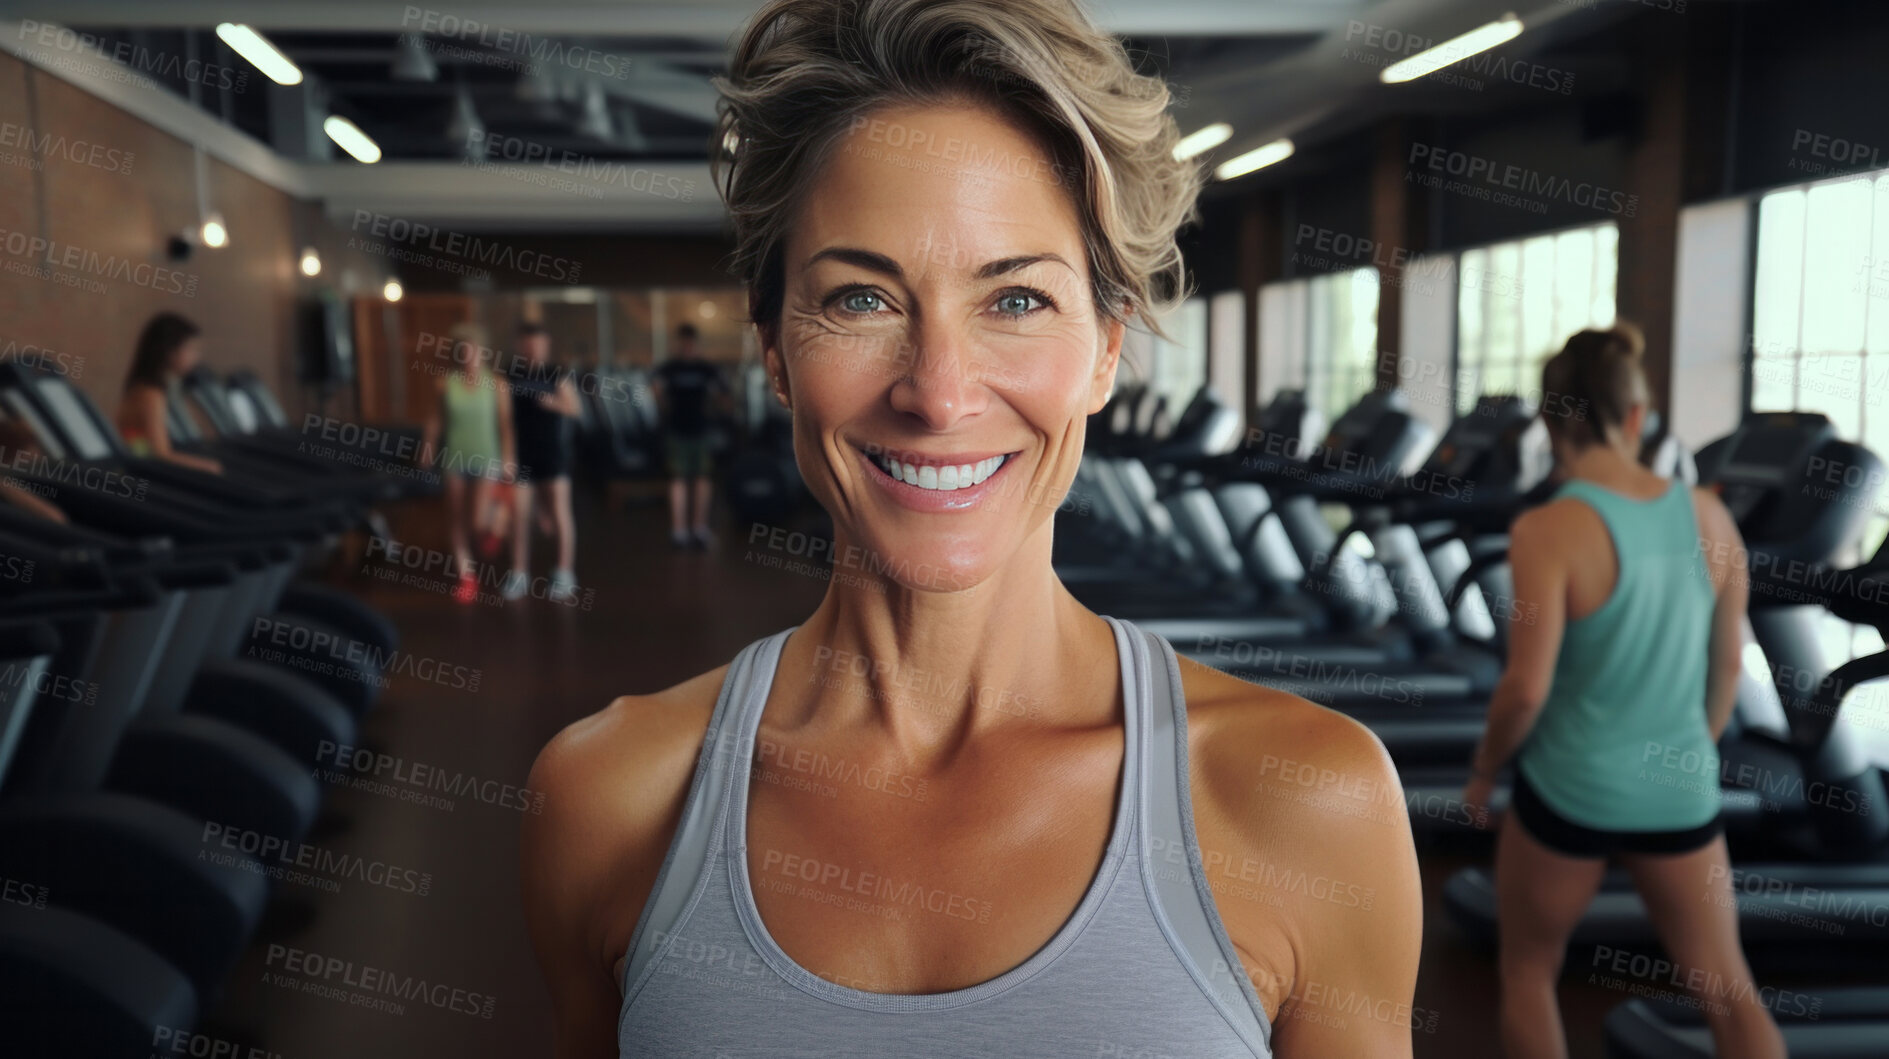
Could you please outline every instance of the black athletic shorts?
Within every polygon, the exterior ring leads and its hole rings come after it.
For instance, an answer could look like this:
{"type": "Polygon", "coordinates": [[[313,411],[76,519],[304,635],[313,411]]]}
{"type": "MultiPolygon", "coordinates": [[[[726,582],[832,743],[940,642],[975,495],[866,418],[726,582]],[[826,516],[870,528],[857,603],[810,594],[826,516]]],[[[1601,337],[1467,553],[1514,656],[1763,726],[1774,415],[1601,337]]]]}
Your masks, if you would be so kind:
{"type": "Polygon", "coordinates": [[[1511,790],[1510,809],[1521,825],[1536,841],[1565,856],[1580,858],[1602,858],[1621,853],[1648,854],[1678,854],[1691,852],[1708,844],[1724,830],[1722,813],[1700,827],[1677,831],[1614,831],[1594,829],[1569,821],[1550,808],[1529,785],[1518,767],[1515,771],[1511,790]]]}

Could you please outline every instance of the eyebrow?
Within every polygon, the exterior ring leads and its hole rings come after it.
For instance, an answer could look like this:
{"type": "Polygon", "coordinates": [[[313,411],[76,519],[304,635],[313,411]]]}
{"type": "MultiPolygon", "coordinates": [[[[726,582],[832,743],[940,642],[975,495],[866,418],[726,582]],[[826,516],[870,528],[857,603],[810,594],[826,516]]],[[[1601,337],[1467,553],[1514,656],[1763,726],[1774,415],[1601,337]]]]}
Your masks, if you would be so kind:
{"type": "MultiPolygon", "coordinates": [[[[831,259],[887,275],[896,279],[904,279],[903,270],[897,262],[884,254],[860,248],[848,247],[827,247],[813,254],[808,261],[808,267],[822,260],[831,259]]],[[[1052,252],[1020,255],[995,260],[980,266],[975,273],[976,279],[989,279],[1008,274],[1039,262],[1055,262],[1075,271],[1064,258],[1052,252]]]]}

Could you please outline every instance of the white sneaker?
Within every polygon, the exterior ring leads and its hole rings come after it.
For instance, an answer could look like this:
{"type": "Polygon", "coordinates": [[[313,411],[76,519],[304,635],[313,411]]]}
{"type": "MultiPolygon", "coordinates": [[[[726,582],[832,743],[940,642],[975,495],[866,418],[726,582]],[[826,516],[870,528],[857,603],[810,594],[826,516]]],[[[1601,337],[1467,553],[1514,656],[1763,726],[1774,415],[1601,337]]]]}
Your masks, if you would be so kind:
{"type": "Polygon", "coordinates": [[[552,602],[561,603],[567,603],[576,597],[577,586],[571,571],[561,569],[554,572],[548,591],[548,597],[552,602]]]}
{"type": "Polygon", "coordinates": [[[530,581],[527,572],[520,570],[511,570],[507,575],[501,587],[500,594],[505,601],[516,601],[524,597],[527,593],[530,581]]]}

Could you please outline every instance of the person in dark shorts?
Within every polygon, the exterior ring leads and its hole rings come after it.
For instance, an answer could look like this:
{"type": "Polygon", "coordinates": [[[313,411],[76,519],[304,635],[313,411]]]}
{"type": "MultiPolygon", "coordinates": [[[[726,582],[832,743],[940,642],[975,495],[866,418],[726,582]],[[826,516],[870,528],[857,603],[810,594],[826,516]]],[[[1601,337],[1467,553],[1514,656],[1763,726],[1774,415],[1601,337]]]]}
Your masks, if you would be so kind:
{"type": "Polygon", "coordinates": [[[685,322],[677,327],[674,355],[656,368],[652,382],[663,413],[663,427],[670,478],[669,497],[673,544],[679,548],[695,545],[706,549],[712,540],[707,523],[711,486],[712,460],[709,445],[709,415],[711,399],[725,403],[731,393],[717,366],[701,358],[697,344],[699,334],[693,324],[685,322]]]}
{"type": "Polygon", "coordinates": [[[574,562],[576,545],[571,493],[572,423],[580,413],[579,395],[569,371],[552,362],[550,335],[540,323],[526,321],[517,329],[517,351],[507,365],[520,474],[513,490],[513,568],[500,592],[508,600],[521,598],[530,586],[529,555],[534,520],[534,501],[542,495],[556,546],[557,560],[546,594],[553,602],[567,602],[575,596],[574,562]]]}
{"type": "Polygon", "coordinates": [[[1570,934],[1593,898],[1611,857],[1627,868],[1666,950],[1698,997],[1718,1056],[1777,1059],[1785,1055],[1783,1037],[1762,1002],[1741,947],[1720,809],[1718,741],[1731,716],[1740,669],[1747,595],[1742,542],[1731,514],[1710,490],[1657,476],[1636,459],[1649,399],[1637,328],[1618,325],[1578,333],[1544,366],[1542,411],[1563,483],[1551,501],[1518,517],[1509,536],[1516,599],[1507,667],[1494,694],[1463,802],[1481,817],[1501,765],[1514,761],[1512,801],[1497,842],[1496,869],[1503,1053],[1514,1058],[1568,1055],[1555,993],[1570,934]]]}

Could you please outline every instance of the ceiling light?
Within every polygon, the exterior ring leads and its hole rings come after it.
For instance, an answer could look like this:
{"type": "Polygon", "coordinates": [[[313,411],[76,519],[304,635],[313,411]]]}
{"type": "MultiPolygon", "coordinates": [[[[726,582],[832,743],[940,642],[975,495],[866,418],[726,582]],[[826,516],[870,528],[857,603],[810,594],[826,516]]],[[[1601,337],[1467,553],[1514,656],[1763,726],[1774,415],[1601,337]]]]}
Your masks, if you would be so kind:
{"type": "Polygon", "coordinates": [[[1177,160],[1186,160],[1218,146],[1231,137],[1233,131],[1229,123],[1217,122],[1204,127],[1181,138],[1173,148],[1173,157],[1177,160]]]}
{"type": "Polygon", "coordinates": [[[1524,27],[1520,19],[1510,12],[1499,19],[1384,68],[1379,74],[1383,83],[1401,83],[1420,78],[1513,39],[1521,33],[1524,27]]]}
{"type": "Polygon", "coordinates": [[[384,298],[389,302],[397,302],[401,300],[404,294],[402,286],[397,279],[388,279],[385,284],[383,290],[384,298]]]}
{"type": "Polygon", "coordinates": [[[1213,172],[1218,179],[1229,180],[1277,163],[1291,156],[1296,148],[1291,140],[1282,138],[1236,156],[1219,165],[1213,172]]]}
{"type": "Polygon", "coordinates": [[[217,35],[230,47],[269,78],[280,85],[289,86],[301,83],[303,76],[297,65],[252,28],[244,24],[220,23],[216,28],[217,35]]]}
{"type": "Polygon", "coordinates": [[[362,163],[371,164],[378,162],[382,156],[378,145],[352,122],[337,115],[330,115],[323,123],[324,132],[338,145],[349,154],[362,163]]]}
{"type": "Polygon", "coordinates": [[[299,266],[302,273],[308,277],[314,277],[320,274],[322,265],[318,252],[313,246],[303,248],[300,258],[299,266]]]}
{"type": "Polygon", "coordinates": [[[210,213],[202,222],[200,232],[202,244],[213,249],[225,247],[228,242],[228,233],[220,215],[216,213],[210,213]]]}

